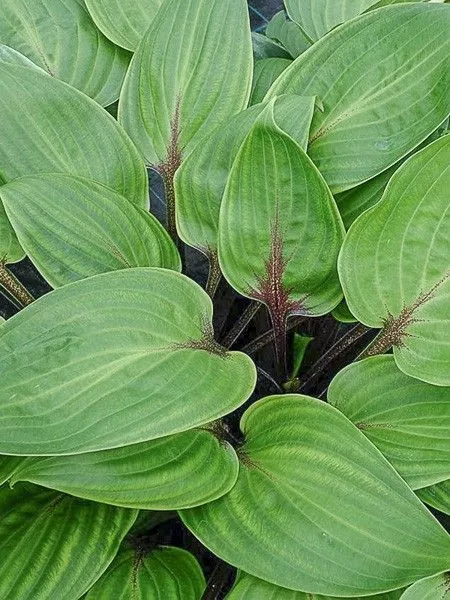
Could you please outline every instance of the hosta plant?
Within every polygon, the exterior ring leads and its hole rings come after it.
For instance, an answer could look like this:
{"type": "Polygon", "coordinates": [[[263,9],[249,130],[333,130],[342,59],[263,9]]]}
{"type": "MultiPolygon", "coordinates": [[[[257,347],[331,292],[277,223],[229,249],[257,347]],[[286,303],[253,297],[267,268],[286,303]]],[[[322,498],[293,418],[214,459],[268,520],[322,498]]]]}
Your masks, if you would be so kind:
{"type": "Polygon", "coordinates": [[[2,295],[0,336],[0,597],[6,600],[214,600],[322,600],[373,597],[379,600],[442,600],[450,590],[450,392],[450,263],[449,258],[450,114],[450,7],[447,2],[287,0],[263,31],[252,32],[245,0],[5,0],[0,7],[0,289],[2,295]]]}

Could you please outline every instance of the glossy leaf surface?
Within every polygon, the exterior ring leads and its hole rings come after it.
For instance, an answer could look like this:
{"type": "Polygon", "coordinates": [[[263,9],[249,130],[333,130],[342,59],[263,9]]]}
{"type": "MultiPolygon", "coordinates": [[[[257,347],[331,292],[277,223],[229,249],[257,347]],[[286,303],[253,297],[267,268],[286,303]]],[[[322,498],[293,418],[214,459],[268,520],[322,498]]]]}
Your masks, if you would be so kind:
{"type": "Polygon", "coordinates": [[[13,490],[5,486],[0,489],[0,553],[2,557],[0,564],[0,596],[5,600],[29,599],[40,600],[78,600],[91,586],[105,570],[114,557],[122,540],[136,519],[137,511],[84,501],[28,484],[17,485],[13,490]]]}
{"type": "MultiPolygon", "coordinates": [[[[18,481],[27,481],[83,498],[126,507],[155,510],[169,510],[194,506],[213,500],[228,492],[235,483],[238,472],[238,461],[234,450],[227,444],[222,444],[208,431],[192,430],[155,440],[116,449],[78,455],[27,459],[15,469],[10,480],[12,484],[18,481]]],[[[17,457],[5,457],[15,461],[17,457]]]]}
{"type": "Polygon", "coordinates": [[[221,558],[255,576],[286,588],[334,596],[364,596],[403,587],[418,579],[444,570],[450,562],[450,538],[392,467],[359,430],[338,411],[324,402],[300,395],[270,396],[250,406],[241,420],[241,428],[246,440],[241,450],[241,466],[237,483],[228,494],[210,504],[180,512],[184,522],[203,543],[221,558]]]}
{"type": "MultiPolygon", "coordinates": [[[[212,134],[198,145],[182,164],[175,177],[175,187],[177,203],[177,227],[180,237],[188,244],[207,254],[217,254],[219,216],[222,199],[230,172],[238,151],[249,132],[264,109],[264,105],[255,105],[240,113],[228,121],[226,125],[216,128],[212,134]]],[[[275,122],[292,137],[306,150],[308,135],[314,107],[314,98],[285,95],[276,99],[273,109],[275,122]]]]}
{"type": "Polygon", "coordinates": [[[176,247],[161,224],[146,210],[134,205],[122,195],[103,185],[86,179],[60,174],[45,174],[20,178],[0,187],[0,195],[14,229],[28,255],[45,278],[54,288],[96,274],[124,268],[152,266],[181,270],[181,261],[176,247]]]}
{"type": "Polygon", "coordinates": [[[148,164],[173,172],[178,164],[211,129],[245,108],[250,94],[253,60],[247,3],[242,0],[168,0],[161,7],[136,51],[126,77],[119,105],[119,119],[136,144],[148,164]]]}
{"type": "Polygon", "coordinates": [[[348,366],[337,374],[328,388],[328,401],[356,425],[384,455],[410,486],[414,489],[425,487],[450,478],[450,398],[448,389],[431,385],[407,376],[399,370],[392,355],[385,355],[366,359],[348,366]]]}
{"type": "Polygon", "coordinates": [[[121,551],[105,573],[96,583],[86,596],[84,600],[109,600],[113,598],[126,600],[130,599],[137,600],[200,600],[205,586],[205,579],[197,560],[188,552],[179,548],[163,546],[155,549],[148,554],[141,554],[130,549],[121,551]]]}
{"type": "Polygon", "coordinates": [[[447,595],[450,591],[450,573],[444,573],[439,575],[421,580],[416,582],[403,593],[400,600],[444,600],[447,595]]]}
{"type": "Polygon", "coordinates": [[[104,35],[118,45],[129,50],[135,50],[155,16],[163,0],[85,0],[86,5],[93,20],[104,35]]]}
{"type": "Polygon", "coordinates": [[[231,285],[242,294],[266,304],[272,315],[279,315],[283,321],[290,314],[322,315],[338,305],[342,295],[337,275],[336,263],[344,232],[336,206],[327,185],[309,158],[297,143],[278,128],[273,121],[267,123],[259,122],[254,126],[241,147],[233,165],[221,205],[219,227],[219,257],[222,271],[231,285]]]}
{"type": "Polygon", "coordinates": [[[52,76],[62,80],[82,91],[104,107],[118,99],[121,87],[130,59],[129,53],[111,43],[97,28],[92,21],[82,0],[2,0],[0,7],[0,41],[22,53],[52,76]]]}
{"type": "Polygon", "coordinates": [[[259,60],[255,62],[252,86],[252,92],[250,102],[251,105],[261,103],[272,84],[283,71],[290,65],[292,61],[288,59],[278,58],[266,58],[268,59],[259,60]]]}
{"type": "Polygon", "coordinates": [[[450,515],[450,479],[449,479],[438,484],[417,490],[416,493],[421,500],[430,506],[446,514],[450,515]]]}
{"type": "Polygon", "coordinates": [[[399,368],[408,375],[436,385],[450,385],[450,359],[448,307],[450,284],[450,267],[448,253],[448,234],[450,223],[448,192],[450,185],[450,136],[446,135],[412,156],[400,167],[390,181],[380,202],[360,216],[351,227],[346,237],[339,259],[339,273],[345,296],[351,311],[359,321],[371,327],[383,328],[382,339],[394,347],[394,356],[399,368]]]}
{"type": "Polygon", "coordinates": [[[67,285],[41,298],[7,321],[0,330],[1,386],[0,418],[2,426],[0,452],[6,454],[43,455],[74,454],[118,447],[162,437],[207,423],[234,410],[250,396],[255,383],[255,366],[245,354],[226,351],[213,340],[211,330],[212,304],[206,293],[190,279],[176,272],[157,268],[139,268],[122,270],[99,275],[67,285]]]}
{"type": "MultiPolygon", "coordinates": [[[[226,597],[226,600],[336,600],[335,597],[312,594],[291,590],[277,586],[243,572],[238,573],[237,580],[233,588],[226,597]]],[[[370,596],[371,600],[399,600],[402,592],[397,590],[392,592],[370,596]]],[[[353,598],[353,600],[364,600],[368,597],[353,598]]]]}
{"type": "Polygon", "coordinates": [[[341,26],[322,39],[297,59],[276,81],[269,94],[292,93],[317,96],[323,104],[323,111],[316,112],[312,124],[308,152],[335,194],[355,186],[377,175],[406,155],[440,125],[450,112],[450,97],[448,93],[450,74],[447,64],[450,42],[450,10],[442,4],[410,3],[390,6],[362,15],[341,26]]]}

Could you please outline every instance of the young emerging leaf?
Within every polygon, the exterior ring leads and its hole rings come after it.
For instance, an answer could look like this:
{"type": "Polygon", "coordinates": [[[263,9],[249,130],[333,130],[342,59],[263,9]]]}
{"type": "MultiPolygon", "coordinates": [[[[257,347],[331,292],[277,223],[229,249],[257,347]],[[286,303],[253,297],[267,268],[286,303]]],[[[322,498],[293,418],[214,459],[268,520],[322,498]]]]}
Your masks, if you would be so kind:
{"type": "Polygon", "coordinates": [[[84,501],[35,486],[19,484],[12,489],[4,485],[0,490],[0,597],[5,600],[32,598],[36,600],[76,600],[82,596],[102,574],[115,556],[122,540],[136,519],[137,511],[84,501]]]}
{"type": "Polygon", "coordinates": [[[316,41],[338,25],[359,15],[378,2],[378,0],[285,0],[286,9],[291,19],[298,24],[301,28],[312,41],[316,41]]]}
{"type": "MultiPolygon", "coordinates": [[[[217,256],[219,216],[220,208],[228,177],[239,149],[253,126],[265,108],[262,104],[249,108],[230,119],[227,124],[216,128],[210,136],[201,142],[182,164],[175,177],[175,189],[177,201],[177,229],[181,238],[188,244],[198,249],[213,259],[217,256]]],[[[308,135],[314,108],[314,98],[289,95],[284,95],[276,99],[273,106],[275,123],[292,137],[306,150],[308,135]]]]}
{"type": "Polygon", "coordinates": [[[191,280],[177,272],[156,268],[136,268],[105,273],[67,285],[41,298],[7,321],[0,330],[0,418],[2,422],[0,452],[5,454],[34,455],[75,454],[124,446],[170,435],[210,422],[237,408],[251,395],[255,384],[255,368],[250,358],[238,352],[228,352],[214,341],[212,334],[212,304],[205,292],[191,280]]]}
{"type": "Polygon", "coordinates": [[[87,179],[54,173],[18,178],[0,188],[0,197],[22,246],[40,272],[54,288],[96,274],[123,268],[152,266],[181,270],[181,262],[177,249],[162,225],[146,210],[134,205],[122,195],[103,185],[87,179]]]}
{"type": "Polygon", "coordinates": [[[111,43],[94,25],[83,3],[78,0],[32,0],[2,0],[0,7],[0,39],[2,43],[14,48],[30,59],[52,76],[62,80],[82,91],[104,107],[118,99],[121,87],[130,59],[129,53],[111,43]]]}
{"type": "MultiPolygon", "coordinates": [[[[233,588],[224,600],[338,600],[334,597],[312,594],[291,590],[277,586],[243,572],[239,572],[237,580],[233,588]]],[[[394,591],[370,596],[370,600],[399,600],[402,593],[401,589],[394,591]]],[[[352,600],[367,600],[367,597],[352,597],[352,600]]]]}
{"type": "Polygon", "coordinates": [[[255,576],[284,587],[311,593],[335,596],[364,596],[403,587],[420,578],[438,573],[448,567],[450,559],[450,537],[391,466],[361,432],[336,409],[321,401],[301,395],[270,396],[252,405],[243,416],[241,425],[246,441],[240,450],[241,464],[237,483],[228,494],[211,503],[181,512],[182,519],[200,541],[221,558],[255,576]]]}
{"type": "MultiPolygon", "coordinates": [[[[9,478],[11,486],[18,481],[27,481],[83,498],[125,507],[155,510],[170,510],[195,506],[214,500],[229,491],[237,480],[238,462],[235,451],[227,444],[222,444],[211,432],[203,430],[191,430],[156,440],[110,450],[69,456],[19,459],[22,463],[11,465],[9,478]]],[[[17,461],[17,457],[4,457],[2,461],[17,461]]]]}
{"type": "Polygon", "coordinates": [[[252,105],[262,102],[270,87],[280,74],[290,65],[292,61],[288,59],[278,58],[269,58],[256,61],[254,69],[252,87],[252,92],[249,104],[252,105]]]}
{"type": "Polygon", "coordinates": [[[328,183],[333,193],[344,191],[373,177],[392,165],[414,148],[443,122],[450,112],[450,73],[447,62],[450,45],[450,11],[447,6],[438,4],[413,3],[389,6],[356,18],[341,26],[320,40],[301,56],[280,76],[269,92],[270,96],[288,93],[317,96],[323,102],[323,111],[316,111],[312,124],[308,152],[328,183]]]}
{"type": "Polygon", "coordinates": [[[252,32],[251,36],[252,42],[253,54],[255,61],[270,58],[279,58],[292,59],[291,55],[279,44],[265,35],[257,32],[252,32]]]}
{"type": "Polygon", "coordinates": [[[350,311],[346,302],[344,298],[337,307],[335,307],[332,312],[332,316],[338,321],[344,323],[353,323],[357,322],[357,320],[350,311]]]}
{"type": "Polygon", "coordinates": [[[285,11],[280,11],[274,15],[268,24],[265,31],[266,35],[267,36],[281,44],[289,53],[294,58],[296,58],[310,47],[310,42],[296,23],[286,19],[285,11]]]}
{"type": "Polygon", "coordinates": [[[417,490],[416,493],[422,501],[443,513],[450,515],[450,479],[449,479],[438,484],[417,490]]]}
{"type": "Polygon", "coordinates": [[[269,308],[275,330],[282,331],[287,317],[294,314],[321,315],[328,312],[338,304],[342,296],[337,274],[337,257],[344,235],[344,230],[335,203],[325,182],[307,155],[293,139],[277,128],[273,120],[268,118],[265,122],[260,121],[254,126],[240,149],[232,168],[221,206],[219,226],[219,258],[223,273],[232,286],[243,295],[262,302],[269,308]]]}
{"type": "Polygon", "coordinates": [[[126,49],[134,51],[154,18],[163,0],[85,0],[87,8],[93,20],[102,33],[114,43],[126,49]]]}
{"type": "Polygon", "coordinates": [[[136,144],[148,164],[163,172],[173,174],[184,156],[213,128],[244,108],[250,95],[253,62],[247,2],[241,0],[165,0],[137,49],[126,77],[119,104],[119,119],[136,144]]]}
{"type": "Polygon", "coordinates": [[[407,376],[398,369],[393,356],[386,355],[369,358],[350,365],[338,373],[331,383],[328,390],[328,401],[350,419],[379,449],[404,479],[412,489],[422,488],[442,481],[450,477],[450,406],[448,389],[431,385],[407,376]]]}
{"type": "Polygon", "coordinates": [[[448,255],[448,235],[450,220],[448,193],[450,186],[450,136],[447,135],[431,144],[410,158],[398,169],[390,181],[380,202],[360,216],[352,225],[346,237],[339,259],[339,273],[345,296],[351,311],[359,321],[371,327],[383,328],[378,341],[369,353],[378,353],[393,345],[395,359],[400,369],[408,375],[436,385],[450,385],[450,359],[448,305],[450,274],[448,255]]]}
{"type": "Polygon", "coordinates": [[[149,554],[144,550],[123,549],[114,560],[106,572],[95,584],[86,596],[84,600],[110,600],[118,598],[138,600],[200,600],[206,585],[203,573],[197,561],[192,554],[179,548],[164,546],[153,549],[149,554]]]}
{"type": "Polygon", "coordinates": [[[450,573],[443,573],[432,577],[420,580],[415,583],[404,592],[400,600],[444,600],[446,596],[450,593],[450,573]]]}

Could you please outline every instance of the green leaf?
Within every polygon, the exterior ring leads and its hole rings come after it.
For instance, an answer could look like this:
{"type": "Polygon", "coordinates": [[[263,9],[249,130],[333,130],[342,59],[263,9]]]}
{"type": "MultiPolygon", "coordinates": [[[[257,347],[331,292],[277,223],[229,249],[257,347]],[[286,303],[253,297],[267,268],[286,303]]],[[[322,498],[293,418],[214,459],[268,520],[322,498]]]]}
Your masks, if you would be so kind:
{"type": "Polygon", "coordinates": [[[286,19],[285,11],[280,11],[274,15],[268,24],[265,31],[266,35],[281,44],[289,53],[294,58],[296,58],[311,46],[310,42],[296,23],[286,19]]]}
{"type": "Polygon", "coordinates": [[[290,55],[282,46],[266,36],[257,32],[252,32],[251,36],[252,42],[253,53],[255,61],[270,58],[281,58],[292,59],[290,55]]]}
{"type": "Polygon", "coordinates": [[[222,271],[229,282],[240,294],[265,303],[274,319],[283,321],[292,314],[318,315],[325,314],[337,305],[342,297],[336,266],[337,257],[344,235],[344,231],[335,203],[325,182],[309,158],[297,143],[277,127],[272,119],[272,123],[257,122],[245,140],[233,164],[221,206],[219,228],[219,257],[222,271]]]}
{"type": "Polygon", "coordinates": [[[23,457],[10,456],[0,455],[0,486],[1,486],[8,481],[14,472],[22,462],[27,460],[27,458],[23,457]]]}
{"type": "Polygon", "coordinates": [[[344,323],[353,323],[357,322],[357,320],[350,311],[346,302],[344,298],[338,306],[334,308],[331,314],[338,321],[344,323]]]}
{"type": "Polygon", "coordinates": [[[345,596],[369,595],[403,587],[420,578],[437,573],[448,567],[450,556],[450,537],[381,454],[350,421],[334,408],[321,401],[301,395],[270,396],[252,405],[243,416],[240,425],[246,441],[240,449],[241,465],[237,483],[228,494],[213,502],[180,513],[185,523],[199,540],[221,558],[255,576],[280,586],[311,593],[345,596]]]}
{"type": "Polygon", "coordinates": [[[251,105],[260,103],[273,83],[282,72],[291,64],[292,60],[281,58],[266,58],[268,59],[259,60],[255,62],[252,87],[252,92],[250,102],[251,105]]]}
{"type": "Polygon", "coordinates": [[[146,210],[134,205],[120,194],[101,184],[82,178],[61,174],[45,174],[18,178],[0,188],[0,195],[11,223],[24,249],[43,276],[54,288],[96,274],[123,268],[153,266],[181,270],[181,262],[177,249],[162,225],[146,210]]]}
{"type": "Polygon", "coordinates": [[[293,340],[293,361],[292,378],[296,378],[303,362],[304,356],[307,349],[310,343],[314,338],[294,333],[293,340]]]}
{"type": "Polygon", "coordinates": [[[335,194],[355,186],[379,174],[403,157],[434,131],[450,112],[450,97],[448,93],[450,72],[446,65],[450,43],[450,12],[447,7],[439,4],[410,3],[390,6],[358,17],[341,26],[323,38],[297,59],[277,80],[269,92],[269,97],[285,93],[317,96],[323,103],[323,112],[316,111],[312,124],[308,152],[335,194]]]}
{"type": "Polygon", "coordinates": [[[161,7],[137,49],[125,79],[119,104],[119,119],[148,163],[162,171],[174,172],[180,162],[211,129],[245,108],[250,95],[253,59],[247,3],[242,0],[167,0],[161,7]]]}
{"type": "Polygon", "coordinates": [[[286,9],[291,19],[298,24],[311,40],[315,41],[322,37],[338,25],[359,15],[378,2],[377,0],[285,0],[286,9]]]}
{"type": "Polygon", "coordinates": [[[0,454],[45,455],[75,454],[124,446],[173,434],[210,422],[236,409],[251,395],[255,384],[255,368],[250,358],[240,352],[228,352],[212,339],[212,304],[205,292],[191,280],[177,272],[156,268],[136,268],[105,273],[64,286],[41,298],[7,321],[0,331],[0,418],[2,422],[0,454]]]}
{"type": "Polygon", "coordinates": [[[48,73],[24,55],[13,48],[9,46],[4,44],[0,44],[0,63],[9,63],[30,68],[42,73],[48,73]]]}
{"type": "Polygon", "coordinates": [[[393,355],[386,355],[369,358],[349,365],[337,374],[328,388],[328,401],[356,425],[384,455],[404,479],[412,489],[422,488],[442,481],[450,477],[450,408],[448,389],[431,385],[405,375],[397,368],[393,355]]]}
{"type": "Polygon", "coordinates": [[[12,485],[19,481],[27,481],[83,498],[125,507],[156,510],[169,510],[194,506],[214,500],[230,490],[237,478],[238,462],[234,450],[227,444],[221,444],[211,432],[200,430],[192,430],[159,439],[111,450],[77,455],[27,459],[17,466],[9,478],[12,485]]]}
{"type": "MultiPolygon", "coordinates": [[[[215,129],[211,135],[201,142],[183,163],[177,172],[175,179],[177,230],[182,240],[209,256],[217,254],[219,217],[221,203],[228,178],[234,161],[241,145],[265,107],[261,105],[254,105],[230,119],[226,124],[215,129]]],[[[274,106],[274,118],[279,127],[283,129],[306,150],[308,135],[314,107],[314,98],[288,95],[276,98],[274,106]]]]}
{"type": "Polygon", "coordinates": [[[443,573],[432,577],[420,580],[415,583],[405,591],[401,597],[401,600],[443,600],[450,591],[450,573],[443,573]]]}
{"type": "Polygon", "coordinates": [[[390,181],[380,202],[360,216],[352,225],[346,237],[339,259],[339,273],[345,296],[350,309],[357,319],[369,327],[383,328],[378,342],[373,349],[373,353],[383,351],[385,347],[393,346],[396,363],[404,373],[436,385],[450,385],[450,333],[448,315],[449,272],[447,243],[449,222],[448,190],[450,186],[450,135],[437,140],[407,160],[396,172],[390,181]]]}
{"type": "Polygon", "coordinates": [[[134,51],[150,25],[164,0],[85,0],[87,8],[93,20],[102,33],[113,42],[122,47],[134,51]]]}
{"type": "Polygon", "coordinates": [[[421,500],[430,506],[446,514],[450,515],[450,479],[449,479],[438,484],[417,490],[416,493],[421,500]]]}
{"type": "Polygon", "coordinates": [[[120,543],[136,519],[137,511],[109,506],[85,501],[30,485],[17,485],[13,490],[3,486],[0,490],[0,554],[2,558],[0,565],[0,597],[5,600],[29,599],[38,600],[76,600],[86,592],[105,570],[116,554],[120,543]]]}
{"type": "Polygon", "coordinates": [[[2,43],[12,47],[24,55],[51,75],[68,83],[91,97],[104,107],[117,100],[130,59],[129,53],[111,43],[95,26],[90,17],[82,0],[32,0],[3,0],[0,6],[0,39],[2,43]]]}
{"type": "Polygon", "coordinates": [[[116,598],[139,600],[200,600],[204,589],[206,585],[203,573],[197,561],[192,554],[179,548],[163,546],[155,549],[148,554],[130,549],[125,549],[119,553],[103,576],[99,579],[86,596],[84,600],[109,600],[116,598]]]}
{"type": "MultiPolygon", "coordinates": [[[[286,588],[282,588],[252,576],[241,571],[238,575],[237,581],[225,600],[336,600],[335,597],[312,594],[290,590],[286,588]]],[[[378,594],[370,597],[370,600],[399,600],[402,593],[401,589],[383,594],[378,594]]],[[[354,598],[351,600],[367,600],[367,597],[361,598],[354,598]]]]}
{"type": "MultiPolygon", "coordinates": [[[[25,257],[25,252],[18,241],[17,236],[9,222],[3,205],[0,198],[0,263],[5,263],[5,264],[17,262],[21,260],[25,257]]],[[[0,191],[3,189],[0,185],[0,191]]]]}

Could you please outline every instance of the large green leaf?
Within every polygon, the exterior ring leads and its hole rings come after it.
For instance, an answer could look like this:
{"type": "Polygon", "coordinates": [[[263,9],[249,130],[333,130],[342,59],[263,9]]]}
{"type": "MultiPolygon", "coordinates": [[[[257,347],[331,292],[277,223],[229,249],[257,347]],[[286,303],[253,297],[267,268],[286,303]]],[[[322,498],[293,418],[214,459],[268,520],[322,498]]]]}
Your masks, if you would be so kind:
{"type": "Polygon", "coordinates": [[[285,5],[290,18],[298,24],[311,40],[316,41],[338,25],[359,15],[378,2],[378,0],[285,0],[285,5]]]}
{"type": "Polygon", "coordinates": [[[86,179],[62,174],[42,174],[16,179],[0,188],[0,195],[11,223],[24,249],[41,273],[54,288],[94,274],[131,267],[155,266],[181,270],[181,263],[177,249],[161,224],[146,210],[134,205],[122,195],[103,185],[86,179]]]}
{"type": "MultiPolygon", "coordinates": [[[[236,583],[230,592],[226,597],[226,600],[338,600],[334,597],[312,594],[282,588],[243,572],[239,572],[236,583]]],[[[370,596],[370,600],[398,600],[403,592],[396,589],[396,591],[370,596]]],[[[353,600],[367,600],[367,597],[363,598],[353,598],[353,600]]]]}
{"type": "Polygon", "coordinates": [[[181,160],[213,127],[226,121],[245,107],[250,95],[253,59],[247,3],[243,0],[167,0],[161,7],[136,51],[125,80],[119,104],[119,119],[134,141],[148,164],[173,173],[181,160]]]}
{"type": "Polygon", "coordinates": [[[240,450],[241,466],[237,483],[228,494],[209,504],[180,512],[184,522],[200,541],[221,558],[255,576],[286,588],[334,596],[364,596],[403,587],[416,580],[442,571],[450,565],[450,537],[381,454],[351,422],[334,408],[316,399],[298,395],[270,396],[252,405],[243,416],[241,426],[246,441],[240,450]]]}
{"type": "Polygon", "coordinates": [[[449,479],[438,484],[417,490],[416,493],[421,500],[430,506],[446,514],[450,515],[450,479],[449,479]]]}
{"type": "MultiPolygon", "coordinates": [[[[202,430],[191,430],[160,439],[111,450],[77,455],[26,459],[16,466],[9,477],[11,484],[20,481],[27,481],[87,499],[126,507],[157,510],[169,510],[194,506],[214,500],[230,490],[237,478],[238,462],[234,450],[227,444],[223,444],[210,432],[202,430]]],[[[18,457],[4,457],[11,460],[16,461],[18,457]]]]}
{"type": "Polygon", "coordinates": [[[448,193],[450,186],[450,135],[439,139],[408,159],[396,172],[390,181],[380,202],[360,216],[352,225],[346,237],[339,259],[339,273],[345,296],[351,311],[359,321],[371,327],[383,328],[379,341],[373,348],[373,354],[393,345],[395,359],[399,368],[408,375],[436,385],[450,385],[450,333],[448,315],[448,299],[450,286],[448,252],[448,235],[450,220],[448,193]]]}
{"type": "Polygon", "coordinates": [[[95,23],[105,36],[120,46],[129,50],[135,50],[156,14],[163,1],[164,0],[85,0],[86,5],[95,23]]]}
{"type": "Polygon", "coordinates": [[[301,54],[311,45],[309,41],[297,24],[287,19],[284,11],[280,11],[272,17],[265,30],[266,36],[267,36],[281,44],[289,53],[293,58],[297,58],[301,54]]]}
{"type": "Polygon", "coordinates": [[[366,359],[348,366],[337,374],[328,388],[328,401],[354,423],[386,457],[412,489],[422,488],[450,478],[450,398],[448,389],[431,385],[407,376],[397,369],[393,355],[385,355],[366,359]]]}
{"type": "Polygon", "coordinates": [[[233,164],[221,205],[219,227],[219,257],[222,271],[231,285],[242,294],[266,304],[272,316],[274,327],[292,314],[321,315],[333,309],[343,297],[338,279],[336,263],[344,232],[338,211],[327,185],[309,158],[297,143],[277,127],[273,118],[256,122],[246,138],[233,164]]]}
{"type": "MultiPolygon", "coordinates": [[[[264,105],[254,105],[230,119],[226,124],[215,129],[210,136],[201,142],[182,164],[176,175],[175,180],[177,229],[180,236],[186,243],[209,255],[217,254],[219,215],[222,199],[231,168],[241,145],[264,109],[264,105]]],[[[292,137],[306,150],[308,135],[314,107],[314,98],[289,95],[284,95],[276,99],[274,106],[274,117],[279,127],[286,131],[292,137]]]]}
{"type": "Polygon", "coordinates": [[[3,0],[0,5],[0,42],[14,48],[30,59],[51,75],[68,83],[94,99],[104,107],[118,99],[121,87],[130,59],[129,53],[111,43],[97,28],[92,21],[82,0],[3,0]]]}
{"type": "Polygon", "coordinates": [[[119,553],[108,569],[87,594],[84,600],[110,600],[114,599],[133,600],[200,600],[206,584],[202,571],[196,559],[188,552],[179,548],[161,546],[148,553],[139,550],[125,549],[119,553]]]}
{"type": "Polygon", "coordinates": [[[2,429],[0,452],[5,454],[44,455],[74,454],[123,446],[166,436],[210,422],[237,408],[249,397],[255,385],[255,368],[250,358],[238,352],[228,352],[214,341],[212,334],[212,304],[205,292],[191,280],[177,272],[156,268],[136,268],[105,273],[67,285],[41,298],[7,321],[0,330],[0,418],[2,429]]]}
{"type": "Polygon", "coordinates": [[[250,102],[251,105],[259,103],[262,101],[270,87],[280,74],[290,65],[292,61],[288,59],[278,58],[266,58],[268,59],[259,60],[255,62],[252,86],[252,92],[250,102]]]}
{"type": "Polygon", "coordinates": [[[308,152],[334,193],[344,191],[373,177],[392,165],[414,148],[443,122],[450,111],[450,70],[447,63],[450,44],[450,11],[447,6],[436,4],[414,3],[389,6],[355,18],[324,37],[298,58],[275,82],[269,94],[292,93],[317,96],[323,102],[323,112],[317,111],[313,119],[308,152]]]}
{"type": "Polygon", "coordinates": [[[6,487],[0,488],[0,593],[2,600],[78,600],[102,574],[115,556],[122,540],[136,519],[137,511],[84,501],[35,486],[18,484],[13,490],[6,487]]]}
{"type": "Polygon", "coordinates": [[[447,595],[450,591],[450,573],[443,573],[432,577],[420,580],[415,583],[405,591],[401,597],[401,600],[444,600],[447,595]]]}

